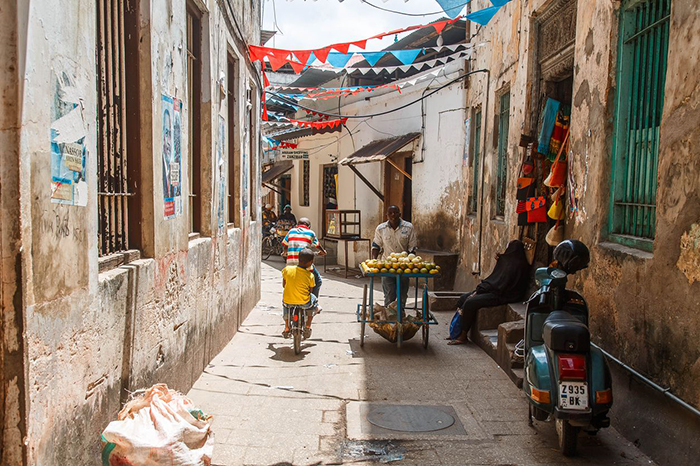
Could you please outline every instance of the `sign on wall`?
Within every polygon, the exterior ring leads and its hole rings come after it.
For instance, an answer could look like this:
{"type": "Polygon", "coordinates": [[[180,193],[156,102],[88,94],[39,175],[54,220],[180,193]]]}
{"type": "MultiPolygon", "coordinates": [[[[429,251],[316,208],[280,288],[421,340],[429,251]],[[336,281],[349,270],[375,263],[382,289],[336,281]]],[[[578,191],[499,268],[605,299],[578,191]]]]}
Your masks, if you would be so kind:
{"type": "Polygon", "coordinates": [[[281,160],[308,160],[309,156],[308,152],[304,150],[294,149],[279,149],[280,155],[281,160]]]}
{"type": "Polygon", "coordinates": [[[182,201],[181,190],[182,186],[181,171],[181,119],[182,103],[179,99],[175,99],[163,94],[162,99],[162,171],[164,206],[164,219],[174,218],[182,214],[182,201]]]}
{"type": "Polygon", "coordinates": [[[52,85],[54,92],[51,108],[50,142],[51,146],[51,202],[55,203],[80,206],[86,206],[88,193],[87,178],[87,150],[85,146],[86,131],[82,113],[82,104],[79,98],[79,94],[69,73],[52,74],[52,85]]]}
{"type": "Polygon", "coordinates": [[[467,118],[465,121],[465,128],[466,132],[465,137],[465,144],[463,156],[463,166],[465,167],[469,166],[470,160],[470,136],[471,132],[470,128],[471,118],[467,118]]]}

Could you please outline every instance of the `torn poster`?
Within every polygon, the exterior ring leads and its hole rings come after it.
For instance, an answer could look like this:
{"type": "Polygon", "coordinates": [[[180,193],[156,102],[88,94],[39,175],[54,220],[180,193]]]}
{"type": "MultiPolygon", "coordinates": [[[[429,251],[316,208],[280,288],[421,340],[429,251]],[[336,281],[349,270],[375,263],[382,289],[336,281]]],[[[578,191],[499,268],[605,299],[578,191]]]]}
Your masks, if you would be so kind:
{"type": "Polygon", "coordinates": [[[163,94],[162,99],[162,111],[163,121],[162,132],[163,136],[162,155],[162,170],[164,205],[164,219],[174,218],[182,214],[181,177],[181,117],[182,103],[179,99],[175,99],[163,94]]]}
{"type": "Polygon", "coordinates": [[[216,169],[218,196],[217,213],[217,218],[219,233],[220,234],[224,231],[225,219],[226,182],[226,172],[225,174],[226,165],[224,160],[226,151],[225,148],[225,119],[219,114],[219,130],[217,146],[217,160],[216,169]]]}
{"type": "Polygon", "coordinates": [[[54,89],[54,97],[52,102],[50,135],[51,151],[51,202],[55,203],[80,206],[86,206],[88,194],[87,175],[87,151],[85,145],[86,132],[82,112],[82,103],[77,99],[71,98],[75,86],[72,79],[65,73],[60,76],[52,75],[52,81],[54,89]]]}

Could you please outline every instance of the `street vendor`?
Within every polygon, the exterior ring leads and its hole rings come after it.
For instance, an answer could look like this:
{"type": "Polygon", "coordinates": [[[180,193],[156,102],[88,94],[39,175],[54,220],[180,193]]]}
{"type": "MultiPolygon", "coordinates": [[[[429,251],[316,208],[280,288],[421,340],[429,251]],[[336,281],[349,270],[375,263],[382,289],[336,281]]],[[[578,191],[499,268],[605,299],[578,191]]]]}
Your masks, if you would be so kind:
{"type": "MultiPolygon", "coordinates": [[[[381,257],[383,259],[388,258],[390,254],[403,252],[414,253],[417,248],[417,240],[413,225],[401,218],[401,210],[395,205],[391,205],[387,210],[387,221],[377,226],[372,244],[372,258],[376,259],[381,257]]],[[[382,283],[385,299],[385,307],[397,299],[396,280],[394,277],[382,277],[382,283]]],[[[401,305],[403,309],[407,300],[409,284],[409,277],[400,277],[401,305]]]]}

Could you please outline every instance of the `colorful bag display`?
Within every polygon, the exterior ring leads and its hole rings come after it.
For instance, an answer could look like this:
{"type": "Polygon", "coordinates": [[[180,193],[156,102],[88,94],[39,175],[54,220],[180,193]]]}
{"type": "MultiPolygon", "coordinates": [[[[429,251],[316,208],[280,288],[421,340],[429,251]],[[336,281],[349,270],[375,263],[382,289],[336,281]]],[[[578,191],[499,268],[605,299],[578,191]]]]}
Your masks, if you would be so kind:
{"type": "Polygon", "coordinates": [[[546,199],[543,195],[538,197],[531,197],[527,199],[526,204],[527,219],[528,223],[538,223],[547,222],[546,199]]]}
{"type": "Polygon", "coordinates": [[[517,224],[520,226],[528,225],[526,206],[526,202],[529,197],[533,197],[535,193],[535,178],[520,177],[517,181],[517,192],[516,197],[517,201],[516,208],[516,212],[518,215],[518,219],[517,224]]]}
{"type": "Polygon", "coordinates": [[[550,140],[555,126],[560,106],[560,102],[554,99],[548,98],[543,112],[542,113],[542,118],[540,126],[539,141],[537,152],[546,155],[549,153],[550,140]]]}
{"type": "Polygon", "coordinates": [[[566,185],[567,173],[567,163],[565,160],[561,160],[561,156],[567,144],[569,136],[569,132],[567,131],[563,142],[560,147],[559,151],[551,167],[549,174],[543,183],[549,187],[560,187],[566,185]]]}
{"type": "MultiPolygon", "coordinates": [[[[569,132],[570,119],[569,115],[570,109],[568,107],[559,110],[554,128],[549,143],[549,150],[546,157],[552,162],[555,158],[564,142],[565,135],[569,132]]],[[[566,159],[566,153],[563,158],[566,159]]]]}

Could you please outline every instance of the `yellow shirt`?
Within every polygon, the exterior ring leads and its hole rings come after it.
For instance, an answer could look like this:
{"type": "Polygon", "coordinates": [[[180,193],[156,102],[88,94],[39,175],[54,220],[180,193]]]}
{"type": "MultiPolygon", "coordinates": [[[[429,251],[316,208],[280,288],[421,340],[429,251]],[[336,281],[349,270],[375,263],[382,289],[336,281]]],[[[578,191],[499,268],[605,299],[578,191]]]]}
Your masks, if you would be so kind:
{"type": "Polygon", "coordinates": [[[300,305],[307,304],[310,300],[310,294],[312,289],[315,285],[315,281],[313,273],[301,267],[295,265],[285,267],[281,272],[286,283],[283,294],[283,303],[290,305],[300,305]]]}

